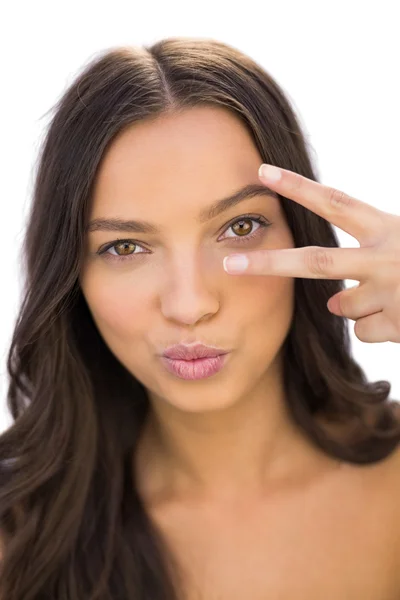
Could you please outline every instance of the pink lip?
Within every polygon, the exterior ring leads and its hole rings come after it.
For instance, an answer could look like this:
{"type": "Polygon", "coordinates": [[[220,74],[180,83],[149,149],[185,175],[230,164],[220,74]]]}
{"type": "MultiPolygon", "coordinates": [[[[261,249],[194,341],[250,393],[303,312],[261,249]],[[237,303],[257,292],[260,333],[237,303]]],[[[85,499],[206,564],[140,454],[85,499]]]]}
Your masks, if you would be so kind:
{"type": "Polygon", "coordinates": [[[195,380],[209,377],[219,372],[223,367],[228,357],[227,353],[211,357],[201,358],[192,360],[172,359],[162,355],[161,359],[168,371],[182,379],[189,380],[195,380]]]}
{"type": "Polygon", "coordinates": [[[229,351],[212,346],[207,346],[200,343],[196,343],[192,344],[179,344],[169,347],[163,353],[163,357],[176,360],[185,360],[189,361],[191,360],[209,358],[215,358],[221,355],[227,354],[229,351]]]}

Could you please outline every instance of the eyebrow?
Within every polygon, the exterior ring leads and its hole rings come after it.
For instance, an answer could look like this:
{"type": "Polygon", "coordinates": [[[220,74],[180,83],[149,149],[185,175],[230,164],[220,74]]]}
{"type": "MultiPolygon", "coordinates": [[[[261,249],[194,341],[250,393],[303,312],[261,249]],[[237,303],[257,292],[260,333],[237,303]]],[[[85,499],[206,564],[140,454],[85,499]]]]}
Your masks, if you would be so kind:
{"type": "MultiPolygon", "coordinates": [[[[214,218],[234,206],[247,199],[257,196],[266,196],[278,199],[278,194],[266,186],[261,184],[248,184],[231,195],[216,202],[201,211],[197,220],[200,223],[204,223],[214,218]]],[[[158,228],[152,224],[148,222],[140,220],[123,220],[119,218],[96,218],[90,222],[86,228],[86,232],[103,231],[124,231],[133,233],[154,234],[160,233],[158,228]]]]}

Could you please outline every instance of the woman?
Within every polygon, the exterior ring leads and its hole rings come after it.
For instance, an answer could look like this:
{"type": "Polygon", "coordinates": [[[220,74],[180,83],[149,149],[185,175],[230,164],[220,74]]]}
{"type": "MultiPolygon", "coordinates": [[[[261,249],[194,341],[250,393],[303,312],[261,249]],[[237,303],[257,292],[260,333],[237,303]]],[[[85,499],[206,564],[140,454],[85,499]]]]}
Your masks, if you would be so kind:
{"type": "Polygon", "coordinates": [[[393,299],[398,286],[395,241],[399,219],[319,185],[297,118],[279,86],[260,66],[234,48],[213,40],[172,38],[144,48],[119,48],[107,51],[86,66],[59,101],[42,147],[25,243],[26,293],[8,357],[10,380],[8,404],[16,423],[0,436],[1,478],[0,511],[3,536],[2,593],[7,600],[126,600],[310,598],[394,599],[400,592],[396,563],[399,557],[399,415],[387,381],[371,383],[352,356],[345,316],[356,320],[364,341],[400,341],[393,299]],[[362,239],[366,248],[340,251],[330,218],[362,239]],[[224,271],[223,258],[242,251],[252,260],[251,270],[241,276],[224,271]],[[263,161],[283,168],[282,181],[268,183],[257,175],[263,161]],[[371,284],[366,267],[379,266],[382,289],[371,284]],[[360,289],[346,290],[342,281],[360,272],[360,289]]]}

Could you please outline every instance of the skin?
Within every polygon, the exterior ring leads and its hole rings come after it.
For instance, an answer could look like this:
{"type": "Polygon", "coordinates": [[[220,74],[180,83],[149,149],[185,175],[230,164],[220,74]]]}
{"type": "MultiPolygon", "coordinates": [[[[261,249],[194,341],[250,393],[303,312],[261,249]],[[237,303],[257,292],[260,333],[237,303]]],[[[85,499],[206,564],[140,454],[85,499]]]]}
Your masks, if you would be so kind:
{"type": "MultiPolygon", "coordinates": [[[[95,188],[90,219],[115,217],[150,221],[161,229],[158,235],[97,231],[89,233],[80,283],[94,319],[106,344],[125,367],[145,385],[152,408],[132,463],[139,489],[152,516],[167,537],[174,555],[185,569],[186,599],[215,598],[234,600],[250,597],[256,600],[271,598],[310,600],[345,598],[391,600],[399,597],[399,492],[400,452],[394,453],[388,460],[358,468],[341,464],[317,451],[293,424],[286,412],[282,378],[282,346],[292,323],[294,303],[294,276],[315,276],[304,270],[300,253],[287,254],[295,245],[276,196],[254,196],[201,226],[195,216],[215,201],[250,183],[259,183],[258,170],[262,160],[247,130],[232,114],[221,108],[198,108],[133,125],[114,140],[102,162],[95,188]],[[197,340],[232,350],[221,373],[200,381],[185,381],[167,373],[157,354],[172,343],[197,340]],[[246,212],[265,217],[272,224],[246,243],[235,244],[234,237],[245,237],[235,225],[246,212]],[[233,277],[223,270],[223,258],[232,253],[249,251],[255,259],[246,277],[233,277]],[[97,251],[116,238],[133,239],[126,262],[109,261],[97,251]]],[[[261,226],[247,219],[243,222],[248,235],[261,226]]],[[[297,195],[291,184],[284,196],[297,195]]],[[[122,245],[108,251],[124,253],[122,245]]]]}
{"type": "Polygon", "coordinates": [[[160,229],[160,234],[94,231],[88,234],[88,252],[81,278],[81,286],[96,324],[105,342],[120,361],[147,389],[153,412],[143,432],[134,466],[142,493],[150,502],[157,497],[183,498],[191,495],[225,503],[245,494],[261,498],[272,486],[293,480],[301,469],[334,463],[314,449],[294,426],[285,410],[281,348],[291,326],[294,303],[294,279],[290,277],[258,276],[233,277],[223,270],[223,258],[229,254],[250,250],[294,248],[294,241],[277,197],[262,195],[247,199],[206,223],[200,224],[195,219],[202,209],[249,183],[259,183],[258,172],[262,159],[248,131],[234,115],[220,107],[198,107],[176,114],[168,114],[151,121],[134,124],[116,138],[103,159],[96,182],[90,219],[115,217],[147,220],[160,229]],[[158,355],[170,344],[194,340],[232,350],[224,368],[217,374],[202,380],[186,381],[167,372],[158,355]],[[125,249],[120,246],[108,250],[111,260],[95,252],[118,238],[131,239],[135,245],[128,246],[123,261],[112,260],[125,249]],[[266,218],[271,224],[267,229],[247,218],[243,226],[248,237],[254,232],[255,236],[247,241],[235,223],[246,213],[266,218]]]}

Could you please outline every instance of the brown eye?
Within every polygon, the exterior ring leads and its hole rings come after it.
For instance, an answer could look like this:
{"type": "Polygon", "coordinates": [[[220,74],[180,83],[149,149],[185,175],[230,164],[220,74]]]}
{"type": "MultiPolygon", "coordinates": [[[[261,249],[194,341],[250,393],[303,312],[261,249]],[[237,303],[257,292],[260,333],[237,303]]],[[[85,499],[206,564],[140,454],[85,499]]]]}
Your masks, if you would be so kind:
{"type": "Polygon", "coordinates": [[[254,239],[258,236],[262,235],[263,231],[272,224],[268,220],[261,216],[245,215],[230,224],[225,231],[227,232],[231,231],[232,235],[225,235],[225,240],[231,240],[235,243],[239,243],[249,241],[254,239]]]}
{"type": "Polygon", "coordinates": [[[115,248],[117,252],[118,255],[122,256],[131,254],[132,246],[134,249],[137,245],[133,243],[128,241],[124,241],[114,245],[113,248],[115,248]]]}
{"type": "Polygon", "coordinates": [[[244,235],[248,235],[252,230],[252,225],[249,223],[253,220],[251,219],[243,219],[239,221],[238,221],[231,226],[233,231],[240,236],[244,235]]]}
{"type": "MultiPolygon", "coordinates": [[[[244,215],[232,223],[225,229],[225,236],[217,241],[224,241],[229,240],[233,243],[244,243],[259,239],[265,231],[272,223],[265,218],[259,215],[244,215]],[[233,235],[226,234],[230,230],[233,235]],[[254,229],[254,223],[258,226],[254,229]]],[[[124,263],[133,260],[137,261],[139,257],[143,258],[147,254],[152,254],[144,246],[129,239],[119,239],[111,242],[101,249],[96,252],[107,260],[124,263]]]]}
{"type": "Polygon", "coordinates": [[[117,240],[109,244],[98,252],[99,254],[104,256],[104,258],[114,260],[122,260],[122,261],[134,258],[139,254],[146,254],[144,247],[137,243],[131,240],[127,239],[128,240],[117,240]]]}

